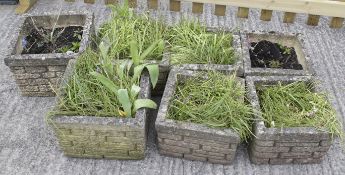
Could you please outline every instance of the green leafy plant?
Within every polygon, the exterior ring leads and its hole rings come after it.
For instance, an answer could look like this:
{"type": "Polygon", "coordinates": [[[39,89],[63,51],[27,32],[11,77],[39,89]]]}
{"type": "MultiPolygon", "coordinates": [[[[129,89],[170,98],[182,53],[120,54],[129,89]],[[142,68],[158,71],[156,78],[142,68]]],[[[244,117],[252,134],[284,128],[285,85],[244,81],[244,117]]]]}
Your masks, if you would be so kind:
{"type": "Polygon", "coordinates": [[[159,72],[159,68],[157,64],[144,63],[145,57],[154,51],[158,45],[163,44],[163,40],[159,40],[152,43],[140,56],[138,53],[137,43],[131,40],[130,49],[132,60],[123,61],[121,64],[114,66],[109,60],[108,52],[109,46],[106,45],[106,42],[102,42],[99,47],[103,60],[103,70],[106,70],[107,77],[97,72],[92,72],[90,73],[106,87],[114,93],[115,93],[118,99],[122,106],[122,110],[119,110],[120,115],[127,116],[131,116],[139,109],[143,107],[152,108],[156,108],[156,104],[152,100],[148,99],[137,99],[138,94],[140,90],[139,86],[135,85],[136,82],[138,82],[143,70],[146,68],[148,70],[153,87],[155,87],[158,80],[159,72]],[[130,79],[132,84],[131,89],[119,87],[114,84],[112,78],[115,75],[112,73],[115,67],[118,80],[120,83],[124,79],[130,79]]]}
{"type": "Polygon", "coordinates": [[[171,27],[171,32],[169,34],[168,40],[170,44],[171,58],[171,63],[174,64],[234,64],[238,58],[232,45],[233,37],[231,33],[227,33],[223,31],[208,32],[206,27],[202,25],[198,22],[186,21],[185,20],[176,26],[171,27]]]}
{"type": "MultiPolygon", "coordinates": [[[[128,7],[128,2],[124,1],[126,2],[122,5],[111,6],[112,12],[111,19],[104,24],[100,27],[99,38],[101,39],[105,37],[109,38],[110,49],[108,53],[110,57],[120,59],[127,59],[131,58],[130,51],[130,41],[135,40],[137,43],[138,53],[141,54],[153,43],[158,40],[164,40],[167,32],[167,29],[162,20],[156,20],[152,19],[146,14],[142,14],[138,15],[134,13],[132,9],[128,7]]],[[[163,54],[164,49],[164,45],[163,45],[156,48],[155,50],[145,57],[145,59],[152,60],[161,60],[163,54]]]]}
{"type": "Polygon", "coordinates": [[[283,54],[287,54],[290,55],[291,53],[291,48],[283,45],[282,44],[278,44],[278,45],[281,51],[282,49],[283,53],[283,54]]]}
{"type": "Polygon", "coordinates": [[[280,61],[276,60],[272,60],[269,62],[269,66],[272,68],[279,68],[283,65],[282,64],[280,61]]]}
{"type": "Polygon", "coordinates": [[[343,133],[341,123],[337,119],[335,111],[327,100],[325,94],[314,93],[312,90],[314,86],[314,83],[295,82],[285,85],[278,83],[277,85],[259,86],[257,88],[264,121],[265,119],[267,127],[314,127],[321,130],[325,129],[333,135],[343,136],[343,133]]]}
{"type": "Polygon", "coordinates": [[[204,124],[210,127],[221,128],[231,128],[240,135],[241,139],[245,140],[249,137],[251,132],[252,112],[251,107],[247,104],[246,104],[244,99],[245,93],[244,82],[240,82],[234,75],[231,76],[222,74],[217,72],[208,72],[205,79],[205,74],[200,74],[195,77],[186,79],[185,82],[178,83],[176,91],[169,107],[168,118],[176,120],[204,124]]]}

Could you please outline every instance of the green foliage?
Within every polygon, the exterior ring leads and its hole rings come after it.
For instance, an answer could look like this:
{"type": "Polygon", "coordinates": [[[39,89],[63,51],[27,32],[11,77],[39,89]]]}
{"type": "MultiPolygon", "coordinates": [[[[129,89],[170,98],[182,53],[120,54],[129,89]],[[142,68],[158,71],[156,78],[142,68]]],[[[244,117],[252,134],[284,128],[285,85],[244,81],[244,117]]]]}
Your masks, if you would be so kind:
{"type": "Polygon", "coordinates": [[[171,58],[171,64],[176,64],[234,64],[238,59],[234,49],[232,46],[232,42],[233,38],[231,33],[227,33],[223,31],[212,32],[208,32],[206,27],[197,22],[187,21],[183,21],[175,27],[170,28],[169,36],[168,39],[170,44],[171,58]]]}
{"type": "Polygon", "coordinates": [[[223,128],[230,128],[239,134],[242,140],[246,140],[249,136],[251,132],[252,112],[251,108],[245,103],[244,99],[245,91],[243,82],[238,81],[235,75],[229,76],[214,72],[208,72],[206,80],[202,74],[198,75],[197,77],[189,78],[183,83],[178,84],[177,88],[169,109],[169,114],[168,118],[176,120],[204,124],[210,127],[223,128]]]}
{"type": "Polygon", "coordinates": [[[258,91],[261,108],[263,113],[263,117],[268,127],[315,127],[319,129],[326,129],[333,135],[343,136],[343,133],[341,123],[337,119],[335,111],[327,100],[325,95],[312,92],[313,83],[297,82],[289,84],[285,85],[280,83],[276,85],[264,86],[262,85],[257,87],[258,91]]]}
{"type": "Polygon", "coordinates": [[[276,60],[272,60],[269,62],[269,66],[272,68],[279,68],[283,65],[282,64],[280,61],[276,60]]]}
{"type": "Polygon", "coordinates": [[[120,59],[127,59],[131,57],[130,52],[130,45],[133,40],[137,42],[138,54],[142,55],[148,60],[161,60],[164,49],[164,45],[161,45],[148,55],[145,55],[144,51],[154,42],[160,40],[164,40],[164,37],[167,30],[165,26],[162,21],[150,19],[146,14],[137,15],[129,8],[127,3],[124,5],[110,6],[112,9],[112,18],[108,22],[101,26],[100,32],[99,34],[100,38],[109,38],[110,48],[108,53],[110,57],[120,59]]]}

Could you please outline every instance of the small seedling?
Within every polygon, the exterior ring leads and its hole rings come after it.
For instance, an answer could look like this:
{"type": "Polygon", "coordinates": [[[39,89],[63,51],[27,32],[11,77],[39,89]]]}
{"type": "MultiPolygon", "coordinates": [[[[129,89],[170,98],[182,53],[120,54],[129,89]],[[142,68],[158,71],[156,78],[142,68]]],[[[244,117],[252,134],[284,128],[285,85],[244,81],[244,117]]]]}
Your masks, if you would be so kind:
{"type": "Polygon", "coordinates": [[[279,68],[283,65],[282,64],[280,61],[276,60],[272,60],[269,62],[269,66],[272,68],[279,68]]]}

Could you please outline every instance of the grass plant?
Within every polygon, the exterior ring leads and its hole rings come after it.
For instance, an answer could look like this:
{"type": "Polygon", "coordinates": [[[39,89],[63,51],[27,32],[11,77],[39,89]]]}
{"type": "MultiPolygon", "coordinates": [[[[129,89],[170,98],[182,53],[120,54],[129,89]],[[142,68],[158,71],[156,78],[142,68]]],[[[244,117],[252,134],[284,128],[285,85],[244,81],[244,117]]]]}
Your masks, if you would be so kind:
{"type": "Polygon", "coordinates": [[[226,75],[216,72],[208,72],[205,80],[202,74],[198,75],[197,77],[189,78],[183,83],[178,84],[176,91],[170,106],[168,118],[176,120],[204,124],[207,126],[215,128],[230,128],[239,134],[242,140],[246,140],[251,132],[252,111],[250,107],[246,104],[244,99],[245,91],[243,82],[241,83],[233,74],[232,76],[226,75]]]}
{"type": "Polygon", "coordinates": [[[290,84],[284,85],[280,83],[276,85],[271,85],[265,86],[261,85],[257,87],[261,108],[263,113],[262,115],[268,127],[276,127],[280,128],[289,127],[314,127],[321,130],[327,129],[327,131],[332,135],[343,136],[342,126],[336,116],[336,113],[327,99],[325,94],[315,93],[312,90],[315,83],[295,82],[290,84]]]}
{"type": "Polygon", "coordinates": [[[235,63],[238,59],[234,49],[232,45],[233,37],[231,33],[227,33],[224,31],[208,32],[206,27],[202,25],[198,22],[184,20],[179,24],[170,28],[169,37],[170,48],[171,54],[171,63],[174,64],[223,64],[230,65],[235,63]]]}
{"type": "MultiPolygon", "coordinates": [[[[154,42],[158,40],[164,40],[167,30],[162,20],[156,20],[152,19],[146,14],[135,14],[132,9],[128,8],[128,3],[129,2],[125,1],[124,5],[110,6],[112,9],[111,19],[101,26],[99,34],[100,39],[101,38],[109,37],[110,47],[108,55],[113,58],[124,59],[130,58],[130,41],[134,40],[138,42],[139,54],[142,54],[146,48],[147,48],[154,42]]],[[[156,50],[146,57],[147,60],[161,60],[163,54],[164,46],[160,46],[156,50]]]]}

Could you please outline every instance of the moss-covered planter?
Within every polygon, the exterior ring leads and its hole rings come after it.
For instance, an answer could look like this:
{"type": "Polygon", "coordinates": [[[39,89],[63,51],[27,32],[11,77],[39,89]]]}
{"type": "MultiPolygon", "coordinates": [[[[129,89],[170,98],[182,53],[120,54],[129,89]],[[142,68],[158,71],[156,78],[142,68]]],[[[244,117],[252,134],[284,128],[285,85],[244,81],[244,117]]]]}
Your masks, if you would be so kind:
{"type": "MultiPolygon", "coordinates": [[[[232,65],[211,64],[184,64],[176,65],[172,66],[174,67],[187,70],[204,71],[210,70],[214,70],[226,73],[227,72],[231,72],[233,68],[234,69],[237,69],[237,75],[243,77],[244,75],[243,61],[242,50],[241,41],[239,32],[235,32],[233,35],[232,47],[234,48],[235,52],[235,54],[238,60],[232,65]]],[[[216,29],[208,28],[208,30],[209,32],[216,31],[216,29]]]]}
{"type": "Polygon", "coordinates": [[[184,81],[186,79],[197,75],[196,71],[177,69],[179,68],[173,68],[170,72],[165,91],[163,95],[155,124],[158,136],[158,145],[160,154],[170,156],[188,159],[188,160],[207,161],[213,163],[226,164],[230,164],[234,158],[238,144],[240,143],[240,136],[231,129],[219,129],[211,128],[205,125],[188,122],[177,121],[167,118],[169,106],[176,90],[177,84],[184,81]]]}
{"type": "Polygon", "coordinates": [[[12,54],[5,59],[5,64],[10,67],[10,69],[23,96],[55,96],[54,90],[57,86],[63,75],[69,60],[75,58],[83,52],[90,43],[90,36],[94,33],[93,18],[93,14],[87,13],[83,13],[67,12],[69,13],[60,14],[59,19],[57,22],[56,27],[76,26],[83,26],[83,32],[80,44],[79,51],[76,53],[58,53],[36,54],[22,54],[23,46],[23,38],[34,26],[45,28],[53,28],[56,20],[56,15],[32,16],[25,17],[24,22],[15,32],[13,41],[10,46],[12,50],[12,54]],[[34,25],[32,21],[36,21],[34,25]]]}
{"type": "MultiPolygon", "coordinates": [[[[248,98],[255,111],[255,116],[257,119],[253,127],[255,137],[252,140],[249,149],[249,153],[251,161],[256,164],[278,164],[301,163],[319,163],[322,161],[322,157],[326,154],[332,143],[331,135],[327,132],[319,130],[313,127],[302,127],[280,128],[270,128],[266,127],[264,122],[261,118],[261,111],[259,99],[257,94],[256,85],[268,85],[275,84],[279,82],[286,83],[290,83],[298,81],[307,82],[314,81],[310,76],[269,76],[265,77],[249,76],[246,79],[248,98]]],[[[320,92],[319,87],[315,86],[315,92],[320,92]]]]}
{"type": "MultiPolygon", "coordinates": [[[[48,122],[53,128],[59,142],[60,147],[66,156],[74,157],[87,158],[125,159],[144,159],[145,154],[147,135],[147,114],[148,110],[144,108],[137,110],[135,118],[107,117],[83,116],[69,116],[55,115],[48,117],[48,122]]],[[[140,83],[141,90],[140,91],[139,98],[150,98],[151,88],[149,78],[148,76],[142,76],[140,83]]],[[[71,60],[66,71],[62,85],[66,84],[69,76],[71,75],[76,60],[71,60]]]]}
{"type": "Polygon", "coordinates": [[[250,32],[244,31],[241,35],[241,39],[243,52],[244,66],[244,70],[245,76],[256,76],[260,75],[264,76],[275,75],[297,75],[301,76],[306,75],[312,75],[313,71],[310,64],[310,59],[308,55],[305,55],[306,51],[303,36],[302,34],[296,34],[292,33],[290,34],[286,34],[274,32],[258,32],[260,31],[250,32]],[[249,51],[251,46],[250,43],[255,42],[266,40],[272,42],[281,44],[285,46],[292,47],[295,49],[298,63],[302,65],[303,69],[301,70],[288,69],[276,68],[266,68],[252,67],[251,60],[249,51]]]}

